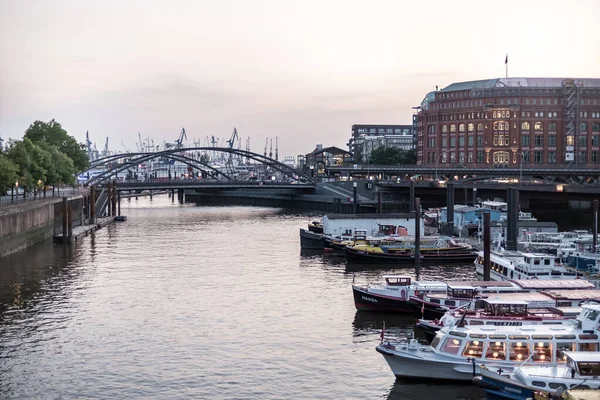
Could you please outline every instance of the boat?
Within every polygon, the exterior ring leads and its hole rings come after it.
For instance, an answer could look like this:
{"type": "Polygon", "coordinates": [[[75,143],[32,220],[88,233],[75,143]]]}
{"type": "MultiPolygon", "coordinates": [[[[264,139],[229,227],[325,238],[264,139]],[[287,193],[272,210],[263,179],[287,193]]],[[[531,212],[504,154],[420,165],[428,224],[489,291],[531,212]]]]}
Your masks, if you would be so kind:
{"type": "MultiPolygon", "coordinates": [[[[583,276],[582,272],[578,272],[555,264],[556,257],[550,254],[521,252],[522,251],[491,250],[490,255],[490,280],[537,279],[543,280],[566,279],[572,279],[583,276]]],[[[475,260],[476,271],[478,275],[483,276],[484,270],[484,251],[479,251],[475,260]]]]}
{"type": "Polygon", "coordinates": [[[346,246],[351,246],[362,243],[366,243],[367,239],[367,231],[360,229],[353,229],[336,236],[330,235],[323,235],[324,244],[325,248],[337,254],[344,255],[346,246]]]}
{"type": "Polygon", "coordinates": [[[313,232],[300,228],[300,235],[301,249],[310,249],[319,250],[323,251],[324,247],[323,235],[318,233],[313,232]]]}
{"type": "Polygon", "coordinates": [[[411,277],[403,275],[383,275],[383,283],[372,284],[366,286],[352,285],[355,307],[359,310],[394,312],[403,312],[408,313],[412,312],[412,303],[409,302],[411,296],[416,296],[426,293],[434,293],[438,292],[445,293],[447,290],[447,283],[439,281],[413,281],[411,277]]]}
{"type": "MultiPolygon", "coordinates": [[[[345,248],[347,261],[357,263],[407,263],[411,264],[415,262],[415,239],[412,235],[402,237],[391,237],[380,239],[375,239],[367,240],[366,243],[349,246],[345,248]]],[[[456,242],[453,238],[446,236],[426,236],[420,238],[420,261],[423,263],[452,263],[471,262],[476,258],[477,254],[469,244],[456,242]]]]}
{"type": "Polygon", "coordinates": [[[567,351],[562,351],[562,357],[557,365],[547,366],[542,363],[535,365],[519,366],[509,373],[501,369],[488,368],[484,365],[480,366],[480,375],[473,377],[473,383],[485,390],[487,399],[505,399],[524,400],[536,398],[561,398],[564,391],[571,389],[585,390],[589,391],[600,389],[600,352],[578,351],[580,352],[567,351]]]}
{"type": "Polygon", "coordinates": [[[423,345],[415,339],[395,341],[387,340],[383,331],[382,339],[376,349],[384,358],[397,378],[445,380],[458,381],[471,381],[474,375],[479,374],[483,365],[490,369],[502,368],[505,372],[511,372],[514,368],[524,365],[539,365],[556,366],[562,362],[562,354],[563,350],[580,351],[598,351],[598,325],[600,321],[600,305],[586,305],[582,305],[582,310],[571,326],[564,325],[556,326],[472,326],[466,329],[457,330],[452,327],[445,327],[438,331],[431,345],[423,345]]]}
{"type": "MultiPolygon", "coordinates": [[[[556,302],[549,299],[543,291],[539,293],[525,293],[529,297],[537,297],[531,308],[529,301],[518,299],[522,293],[501,294],[494,297],[475,300],[473,308],[464,308],[447,311],[440,319],[429,320],[425,319],[417,319],[417,327],[421,329],[428,340],[432,341],[438,330],[445,326],[464,327],[482,325],[507,326],[540,325],[561,325],[570,318],[575,318],[581,310],[580,306],[574,308],[578,311],[573,315],[573,306],[565,313],[564,308],[556,307],[556,302]]],[[[595,293],[594,299],[600,300],[600,291],[590,290],[595,293]]]]}
{"type": "Polygon", "coordinates": [[[323,234],[323,223],[320,221],[312,221],[308,223],[308,229],[310,232],[319,233],[323,234]]]}
{"type": "Polygon", "coordinates": [[[583,239],[573,241],[576,248],[572,255],[567,256],[567,265],[582,270],[597,274],[600,268],[600,246],[594,247],[593,238],[583,239]]]}

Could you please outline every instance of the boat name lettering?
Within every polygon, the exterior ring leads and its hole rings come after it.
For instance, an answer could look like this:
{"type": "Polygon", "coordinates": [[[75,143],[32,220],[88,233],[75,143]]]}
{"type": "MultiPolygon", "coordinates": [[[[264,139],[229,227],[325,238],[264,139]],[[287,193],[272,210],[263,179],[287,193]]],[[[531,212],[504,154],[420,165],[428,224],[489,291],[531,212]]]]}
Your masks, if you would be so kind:
{"type": "Polygon", "coordinates": [[[520,321],[495,321],[494,324],[496,326],[522,326],[522,322],[520,321]]]}
{"type": "Polygon", "coordinates": [[[373,298],[367,297],[363,295],[362,298],[364,300],[369,301],[374,303],[378,303],[378,300],[373,298]]]}
{"type": "Polygon", "coordinates": [[[520,394],[522,393],[522,390],[520,389],[507,386],[506,385],[504,389],[509,392],[512,392],[520,394]]]}

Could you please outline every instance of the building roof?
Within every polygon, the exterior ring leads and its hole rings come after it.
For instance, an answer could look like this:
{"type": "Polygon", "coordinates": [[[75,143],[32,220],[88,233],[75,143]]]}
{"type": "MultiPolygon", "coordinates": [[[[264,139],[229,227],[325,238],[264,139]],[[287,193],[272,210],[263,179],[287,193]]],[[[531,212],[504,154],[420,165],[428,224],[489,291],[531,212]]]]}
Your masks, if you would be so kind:
{"type": "Polygon", "coordinates": [[[600,79],[596,78],[542,78],[520,77],[512,77],[510,78],[501,78],[461,82],[453,83],[446,87],[440,90],[440,92],[449,92],[469,90],[486,89],[508,87],[550,88],[562,88],[564,80],[572,79],[575,83],[580,85],[585,88],[600,88],[600,79]]]}
{"type": "Polygon", "coordinates": [[[307,154],[307,156],[310,155],[314,155],[321,154],[327,152],[333,154],[341,154],[350,155],[352,154],[348,151],[334,146],[329,146],[331,147],[326,147],[321,149],[315,148],[312,152],[307,154]]]}

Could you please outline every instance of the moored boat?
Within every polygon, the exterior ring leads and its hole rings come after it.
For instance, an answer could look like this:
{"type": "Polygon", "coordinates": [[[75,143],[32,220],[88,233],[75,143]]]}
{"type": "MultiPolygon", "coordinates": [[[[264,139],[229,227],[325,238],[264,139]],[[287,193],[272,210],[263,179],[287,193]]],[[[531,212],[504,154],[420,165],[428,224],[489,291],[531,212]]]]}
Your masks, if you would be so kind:
{"type": "Polygon", "coordinates": [[[480,375],[473,378],[473,382],[485,391],[488,399],[507,399],[524,400],[536,398],[562,398],[562,393],[568,389],[591,390],[600,389],[600,352],[592,352],[584,351],[580,352],[564,351],[559,364],[555,366],[533,365],[516,367],[512,372],[508,373],[502,370],[489,368],[484,365],[480,366],[480,375]]]}
{"type": "Polygon", "coordinates": [[[520,365],[540,365],[555,366],[562,363],[562,351],[598,351],[598,333],[597,328],[600,318],[600,305],[589,305],[585,304],[572,326],[565,325],[555,326],[476,326],[461,330],[456,330],[451,327],[441,328],[430,345],[423,345],[415,339],[400,341],[383,340],[375,349],[385,358],[396,378],[409,378],[443,380],[470,381],[480,370],[480,365],[484,365],[490,369],[499,368],[509,372],[520,365]]]}
{"type": "Polygon", "coordinates": [[[323,225],[322,221],[312,221],[308,223],[308,229],[310,232],[319,233],[323,234],[323,225]]]}

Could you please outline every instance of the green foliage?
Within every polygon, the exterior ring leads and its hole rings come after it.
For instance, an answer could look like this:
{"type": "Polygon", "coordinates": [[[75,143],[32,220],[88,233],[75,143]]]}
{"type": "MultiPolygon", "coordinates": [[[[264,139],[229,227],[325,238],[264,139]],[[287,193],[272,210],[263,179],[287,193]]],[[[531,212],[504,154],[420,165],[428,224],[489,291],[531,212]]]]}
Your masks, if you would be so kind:
{"type": "Polygon", "coordinates": [[[75,185],[75,168],[72,160],[64,153],[60,151],[57,147],[41,141],[38,145],[46,154],[45,160],[46,162],[44,166],[47,171],[45,185],[53,186],[62,184],[75,185]]]}
{"type": "Polygon", "coordinates": [[[18,178],[18,166],[9,159],[4,154],[0,153],[0,195],[5,193],[9,188],[13,187],[18,178]]]}
{"type": "Polygon", "coordinates": [[[374,150],[373,150],[370,156],[369,161],[370,164],[388,165],[409,164],[416,164],[416,154],[414,150],[409,150],[407,151],[392,147],[380,147],[374,150]]]}
{"type": "Polygon", "coordinates": [[[18,166],[18,176],[19,185],[31,189],[36,186],[38,181],[46,182],[46,175],[47,171],[45,167],[49,162],[47,152],[29,139],[25,138],[21,141],[10,140],[7,155],[12,162],[18,166]]]}
{"type": "Polygon", "coordinates": [[[49,145],[54,146],[72,160],[75,169],[75,173],[85,171],[89,166],[89,161],[85,149],[85,145],[78,143],[75,138],[71,136],[62,128],[61,124],[57,122],[54,119],[48,122],[36,121],[26,130],[24,137],[36,143],[44,142],[49,145]]]}

